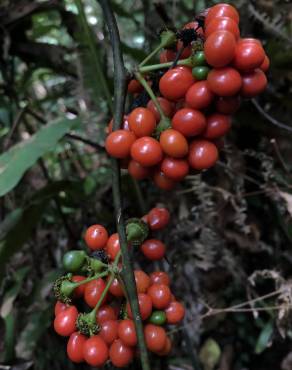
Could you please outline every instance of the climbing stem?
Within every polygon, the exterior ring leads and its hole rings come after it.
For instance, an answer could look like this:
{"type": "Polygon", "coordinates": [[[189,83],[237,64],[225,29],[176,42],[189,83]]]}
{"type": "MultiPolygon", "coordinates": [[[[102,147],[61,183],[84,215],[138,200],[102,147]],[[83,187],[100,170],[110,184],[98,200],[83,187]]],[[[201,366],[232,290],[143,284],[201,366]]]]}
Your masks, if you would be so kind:
{"type": "Polygon", "coordinates": [[[164,113],[159,103],[159,102],[152,89],[146,80],[140,72],[135,72],[135,76],[136,78],[145,89],[155,105],[160,115],[161,119],[165,119],[167,118],[164,113]]]}
{"type": "MultiPolygon", "coordinates": [[[[111,162],[112,166],[112,189],[117,228],[120,243],[123,267],[121,273],[125,283],[131,309],[135,318],[135,324],[140,354],[141,365],[143,370],[150,370],[150,365],[144,337],[143,326],[139,308],[138,299],[134,274],[128,248],[124,218],[122,208],[121,179],[121,173],[119,163],[116,159],[112,158],[111,162]]],[[[103,11],[105,21],[108,28],[113,53],[114,69],[114,113],[113,130],[117,130],[121,127],[123,118],[126,92],[126,73],[121,48],[120,36],[115,17],[112,10],[111,5],[109,0],[98,0],[101,6],[103,11]]]]}

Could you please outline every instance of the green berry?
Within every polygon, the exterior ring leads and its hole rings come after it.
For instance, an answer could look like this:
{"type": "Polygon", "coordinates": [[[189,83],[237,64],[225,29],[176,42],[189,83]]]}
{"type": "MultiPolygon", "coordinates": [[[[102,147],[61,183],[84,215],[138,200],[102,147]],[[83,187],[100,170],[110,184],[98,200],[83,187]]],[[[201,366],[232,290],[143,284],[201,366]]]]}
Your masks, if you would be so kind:
{"type": "Polygon", "coordinates": [[[208,67],[204,66],[197,66],[192,69],[192,73],[196,80],[206,80],[207,77],[210,70],[208,67]]]}
{"type": "Polygon", "coordinates": [[[65,270],[69,272],[75,272],[79,271],[85,262],[86,257],[86,253],[83,251],[75,250],[71,250],[73,251],[68,251],[63,257],[63,265],[65,270]]]}
{"type": "Polygon", "coordinates": [[[206,61],[204,52],[203,51],[200,51],[196,52],[194,56],[192,58],[193,65],[197,66],[206,65],[206,61]]]}
{"type": "Polygon", "coordinates": [[[166,321],[166,315],[164,311],[153,311],[149,319],[149,322],[155,325],[163,325],[166,321]]]}

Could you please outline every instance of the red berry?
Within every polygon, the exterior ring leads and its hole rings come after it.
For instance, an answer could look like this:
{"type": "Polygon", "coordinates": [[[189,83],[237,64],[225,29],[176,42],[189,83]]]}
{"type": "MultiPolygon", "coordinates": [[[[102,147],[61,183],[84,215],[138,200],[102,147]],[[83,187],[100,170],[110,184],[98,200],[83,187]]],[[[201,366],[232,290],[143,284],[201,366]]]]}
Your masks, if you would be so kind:
{"type": "Polygon", "coordinates": [[[209,65],[217,68],[224,67],[230,63],[233,59],[235,55],[236,45],[236,40],[234,36],[231,32],[227,31],[216,31],[209,36],[205,42],[204,47],[204,51],[206,59],[209,65]]]}
{"type": "Polygon", "coordinates": [[[223,136],[230,130],[231,124],[231,117],[229,116],[217,113],[214,113],[207,117],[207,127],[203,135],[205,137],[204,138],[212,140],[223,136]]]}
{"type": "Polygon", "coordinates": [[[153,166],[157,164],[161,161],[163,153],[160,145],[158,141],[151,137],[143,137],[136,140],[131,149],[131,154],[132,158],[143,166],[147,167],[149,166],[153,166]]]}
{"type": "Polygon", "coordinates": [[[195,82],[188,90],[185,97],[187,105],[192,108],[198,110],[206,108],[210,105],[214,97],[214,94],[209,87],[207,81],[198,81],[200,82],[195,82]]]}
{"type": "Polygon", "coordinates": [[[220,96],[232,96],[238,93],[242,85],[242,81],[241,77],[239,73],[236,69],[229,67],[224,68],[216,69],[211,70],[208,75],[207,80],[208,86],[211,91],[216,94],[220,96]]]}
{"type": "Polygon", "coordinates": [[[265,54],[264,50],[260,44],[254,43],[246,42],[242,42],[237,44],[235,52],[234,63],[235,67],[240,70],[247,71],[260,67],[263,62],[265,58],[265,54]]]}
{"type": "Polygon", "coordinates": [[[237,23],[231,18],[227,17],[216,17],[208,24],[205,30],[205,37],[207,38],[213,33],[217,31],[221,31],[223,30],[231,32],[235,37],[237,39],[239,38],[240,34],[239,28],[237,23]]]}
{"type": "Polygon", "coordinates": [[[169,211],[166,208],[162,207],[156,207],[152,209],[151,209],[147,216],[147,221],[151,230],[159,230],[163,228],[169,223],[170,217],[169,211]]]}
{"type": "Polygon", "coordinates": [[[163,271],[155,271],[150,274],[150,277],[152,284],[159,284],[170,285],[170,279],[167,273],[163,271]]]}
{"type": "Polygon", "coordinates": [[[239,16],[238,12],[232,5],[221,3],[218,4],[210,8],[205,19],[205,26],[207,26],[214,18],[221,17],[227,17],[233,19],[238,25],[239,21],[239,16]]]}
{"type": "Polygon", "coordinates": [[[162,327],[151,324],[147,324],[144,329],[144,333],[146,344],[149,350],[153,352],[161,351],[164,349],[166,342],[166,338],[167,338],[165,330],[162,327]]]}
{"type": "Polygon", "coordinates": [[[185,136],[189,137],[198,135],[203,132],[206,126],[206,119],[204,115],[200,111],[189,108],[184,108],[177,111],[174,116],[172,120],[172,128],[178,131],[185,136]]]}
{"type": "Polygon", "coordinates": [[[143,87],[140,83],[140,82],[135,79],[132,79],[128,84],[128,89],[127,87],[128,93],[134,94],[137,93],[141,93],[139,92],[143,91],[143,87]]]}
{"type": "Polygon", "coordinates": [[[116,234],[112,234],[109,238],[106,245],[106,252],[109,259],[113,261],[116,257],[119,252],[120,252],[120,248],[119,237],[118,233],[114,233],[116,234]]]}
{"type": "Polygon", "coordinates": [[[168,191],[173,189],[176,185],[177,183],[173,180],[167,177],[162,171],[158,170],[154,172],[153,179],[153,180],[156,186],[163,190],[164,190],[168,191]]]}
{"type": "MultiPolygon", "coordinates": [[[[138,298],[139,306],[141,317],[143,321],[147,319],[150,315],[152,311],[152,302],[150,297],[146,294],[142,293],[138,293],[138,298]]],[[[126,306],[127,313],[129,318],[132,319],[133,319],[133,317],[129,302],[128,302],[126,306]]]]}
{"type": "Polygon", "coordinates": [[[160,136],[160,144],[163,151],[168,155],[175,158],[180,158],[185,156],[188,152],[188,144],[186,139],[179,131],[172,129],[168,129],[164,131],[163,131],[161,135],[160,136]]]}
{"type": "Polygon", "coordinates": [[[55,318],[54,323],[54,328],[57,334],[61,336],[70,336],[75,330],[76,332],[76,322],[78,314],[77,308],[74,306],[68,306],[65,310],[60,312],[55,318]]]}
{"type": "Polygon", "coordinates": [[[69,340],[67,344],[67,353],[68,357],[71,361],[76,363],[80,363],[84,361],[83,350],[84,345],[87,339],[87,337],[78,332],[73,332],[70,336],[69,340]]]}
{"type": "Polygon", "coordinates": [[[165,157],[163,161],[162,160],[161,168],[162,172],[169,178],[175,181],[180,181],[184,179],[189,172],[189,165],[187,160],[183,159],[178,159],[169,157],[165,157]]]}
{"type": "Polygon", "coordinates": [[[103,305],[102,308],[101,306],[97,312],[96,319],[97,317],[97,323],[102,324],[107,321],[113,320],[117,320],[117,315],[115,311],[111,306],[107,305],[103,305]]]}
{"type": "Polygon", "coordinates": [[[83,347],[83,353],[84,359],[89,365],[97,367],[100,367],[104,365],[108,358],[109,353],[108,352],[108,348],[105,342],[101,337],[100,335],[96,335],[87,339],[83,347]]]}
{"type": "MultiPolygon", "coordinates": [[[[99,278],[98,278],[87,283],[85,289],[84,295],[84,299],[88,306],[92,308],[94,308],[99,300],[106,286],[106,285],[103,279],[99,278]]],[[[103,298],[103,303],[105,303],[107,297],[105,296],[104,300],[103,298]]]]}
{"type": "Polygon", "coordinates": [[[132,348],[128,346],[126,346],[119,338],[112,343],[109,351],[109,355],[111,363],[116,367],[120,368],[121,367],[125,367],[132,361],[134,356],[134,352],[132,348]]]}
{"type": "Polygon", "coordinates": [[[228,115],[232,115],[233,114],[239,109],[241,102],[240,96],[236,95],[238,96],[223,97],[219,97],[217,101],[216,102],[216,110],[220,113],[228,115]]]}
{"type": "Polygon", "coordinates": [[[134,160],[130,160],[129,164],[128,165],[128,171],[131,176],[137,180],[142,180],[147,178],[151,176],[151,169],[148,167],[143,167],[141,164],[134,160]]]}
{"type": "Polygon", "coordinates": [[[101,328],[99,334],[106,344],[110,344],[115,340],[118,338],[118,332],[119,322],[116,320],[109,320],[102,323],[101,328]]]}
{"type": "Polygon", "coordinates": [[[88,247],[93,250],[98,250],[104,248],[107,242],[108,238],[108,233],[106,229],[101,225],[91,225],[86,231],[84,239],[88,247]]]}
{"type": "Polygon", "coordinates": [[[174,301],[169,304],[169,305],[165,310],[167,321],[168,324],[176,324],[183,320],[185,314],[185,310],[184,306],[180,303],[176,301],[174,301]]]}
{"type": "MultiPolygon", "coordinates": [[[[165,116],[170,117],[173,115],[174,107],[173,108],[173,103],[166,99],[162,97],[157,97],[158,102],[161,108],[165,115],[165,116]]],[[[154,104],[153,100],[150,100],[147,105],[147,108],[155,115],[157,122],[159,122],[161,117],[160,118],[160,114],[157,109],[155,104],[154,104]]]]}
{"type": "Polygon", "coordinates": [[[257,70],[244,74],[242,77],[242,82],[241,95],[244,97],[249,97],[249,98],[257,96],[265,90],[267,85],[267,79],[265,73],[260,69],[255,69],[257,70]]]}
{"type": "Polygon", "coordinates": [[[145,241],[144,241],[142,245],[141,246],[141,250],[145,257],[151,260],[159,260],[163,258],[165,254],[166,250],[166,245],[159,240],[155,239],[149,239],[145,241]]]}
{"type": "Polygon", "coordinates": [[[156,126],[156,119],[154,114],[148,109],[141,107],[135,109],[130,113],[128,117],[130,129],[132,130],[137,137],[150,136],[153,132],[156,126]]]}
{"type": "Polygon", "coordinates": [[[184,97],[185,93],[192,84],[194,80],[192,73],[190,69],[186,67],[176,67],[169,70],[164,74],[160,80],[159,84],[159,88],[162,95],[166,98],[170,100],[177,100],[184,97]]]}
{"type": "Polygon", "coordinates": [[[152,305],[157,309],[164,309],[169,306],[169,305],[171,301],[171,292],[168,285],[162,284],[157,284],[155,283],[149,288],[147,293],[150,297],[152,301],[152,305]]]}
{"type": "Polygon", "coordinates": [[[216,146],[212,142],[205,140],[194,140],[190,146],[189,158],[188,159],[191,167],[196,170],[200,170],[207,169],[213,166],[216,162],[218,158],[218,150],[216,146]]]}
{"type": "Polygon", "coordinates": [[[136,332],[135,325],[133,320],[126,319],[121,321],[120,321],[118,329],[118,335],[119,337],[125,345],[130,346],[136,346],[137,344],[137,337],[136,332]]]}
{"type": "Polygon", "coordinates": [[[131,147],[135,141],[136,138],[133,132],[131,132],[124,130],[116,130],[108,135],[108,136],[105,143],[106,150],[110,156],[114,157],[115,158],[120,158],[120,159],[128,157],[130,153],[131,147]]]}

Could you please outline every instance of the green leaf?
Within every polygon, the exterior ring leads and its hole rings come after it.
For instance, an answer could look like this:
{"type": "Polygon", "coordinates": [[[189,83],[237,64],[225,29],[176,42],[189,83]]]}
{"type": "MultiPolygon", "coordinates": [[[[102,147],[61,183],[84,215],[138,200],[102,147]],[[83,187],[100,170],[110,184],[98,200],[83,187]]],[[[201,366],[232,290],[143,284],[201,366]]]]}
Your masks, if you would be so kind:
{"type": "Polygon", "coordinates": [[[4,346],[4,351],[2,360],[5,362],[11,361],[14,355],[15,331],[15,314],[13,310],[13,304],[16,298],[20,292],[23,284],[23,281],[30,269],[29,267],[23,267],[15,272],[14,276],[15,280],[14,284],[6,293],[3,299],[3,302],[0,311],[0,316],[3,318],[5,327],[4,346]]]}
{"type": "Polygon", "coordinates": [[[7,216],[0,226],[1,233],[0,244],[0,278],[7,263],[14,253],[16,253],[29,238],[36,225],[41,219],[42,214],[46,211],[47,204],[51,201],[52,197],[57,196],[59,192],[69,190],[73,183],[69,181],[60,181],[58,182],[52,183],[46,186],[34,194],[34,195],[30,200],[29,204],[23,208],[17,209],[7,216]]]}
{"type": "Polygon", "coordinates": [[[266,323],[259,335],[255,348],[255,353],[258,354],[262,353],[267,347],[268,346],[272,336],[274,328],[273,321],[270,321],[266,323]]]}
{"type": "Polygon", "coordinates": [[[105,76],[102,66],[100,52],[97,47],[97,40],[92,30],[88,25],[82,2],[79,0],[74,0],[78,10],[78,15],[77,19],[79,27],[76,36],[82,46],[82,67],[84,71],[84,81],[91,93],[92,99],[98,107],[100,104],[100,98],[102,94],[106,97],[107,102],[110,109],[112,112],[112,95],[108,85],[108,81],[105,76]]]}
{"type": "Polygon", "coordinates": [[[16,186],[26,171],[35,164],[38,159],[47,152],[54,149],[59,139],[63,137],[65,133],[72,129],[80,121],[77,119],[71,120],[63,118],[45,126],[41,129],[29,139],[14,146],[0,156],[0,196],[4,195],[16,186]]]}
{"type": "Polygon", "coordinates": [[[220,359],[221,354],[221,350],[218,344],[214,339],[211,338],[207,339],[200,350],[199,357],[199,358],[204,367],[204,370],[213,370],[218,363],[220,359]]]}

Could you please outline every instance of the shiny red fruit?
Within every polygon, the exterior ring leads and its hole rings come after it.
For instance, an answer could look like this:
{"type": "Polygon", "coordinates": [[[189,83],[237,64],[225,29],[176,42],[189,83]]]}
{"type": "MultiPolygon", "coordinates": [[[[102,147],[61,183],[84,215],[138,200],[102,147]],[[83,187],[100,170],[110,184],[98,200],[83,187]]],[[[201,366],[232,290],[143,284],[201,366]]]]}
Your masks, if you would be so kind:
{"type": "Polygon", "coordinates": [[[110,293],[115,297],[124,297],[124,290],[121,283],[118,279],[119,278],[114,278],[114,279],[109,289],[110,293]]]}
{"type": "Polygon", "coordinates": [[[205,19],[205,26],[207,26],[214,18],[221,17],[227,17],[233,19],[238,25],[239,21],[239,14],[237,10],[232,5],[223,3],[220,3],[210,8],[205,19]]]}
{"type": "Polygon", "coordinates": [[[210,89],[208,85],[207,81],[198,81],[200,82],[195,82],[188,90],[185,97],[186,102],[188,106],[194,109],[199,110],[206,108],[212,103],[214,96],[214,94],[210,89]]]}
{"type": "MultiPolygon", "coordinates": [[[[152,311],[152,302],[150,297],[146,294],[142,293],[138,293],[138,299],[140,312],[142,320],[146,320],[150,315],[152,311]]],[[[132,319],[133,319],[133,317],[129,302],[128,302],[126,306],[127,313],[129,318],[132,319]]]]}
{"type": "Polygon", "coordinates": [[[140,82],[135,79],[132,79],[128,84],[128,85],[127,89],[128,93],[134,94],[139,93],[142,91],[143,91],[143,87],[140,83],[140,82]]]}
{"type": "Polygon", "coordinates": [[[108,233],[106,229],[101,225],[92,225],[86,230],[84,238],[87,245],[90,249],[95,250],[103,249],[107,242],[108,238],[108,233]]]}
{"type": "MultiPolygon", "coordinates": [[[[85,289],[86,284],[83,284],[78,287],[74,289],[74,298],[79,298],[83,297],[85,289]]],[[[72,282],[80,282],[86,279],[86,277],[85,276],[75,275],[71,278],[72,282]]]]}
{"type": "Polygon", "coordinates": [[[83,350],[84,345],[87,339],[87,337],[78,332],[75,332],[71,334],[67,344],[67,353],[68,357],[72,362],[76,363],[80,363],[84,361],[83,350]]]}
{"type": "Polygon", "coordinates": [[[270,61],[268,56],[266,54],[263,62],[259,68],[264,72],[267,72],[269,69],[270,65],[270,61]]]}
{"type": "Polygon", "coordinates": [[[112,343],[109,351],[109,355],[111,363],[116,367],[120,368],[125,367],[130,364],[133,359],[134,355],[134,351],[131,347],[127,346],[119,339],[117,339],[112,343]]]}
{"type": "Polygon", "coordinates": [[[172,120],[172,128],[178,131],[185,136],[189,137],[198,135],[203,132],[206,126],[206,119],[204,115],[200,111],[189,108],[184,108],[177,111],[174,116],[172,120]]]}
{"type": "Polygon", "coordinates": [[[204,51],[206,59],[208,64],[216,68],[224,67],[228,65],[233,59],[235,55],[236,45],[236,41],[235,37],[231,32],[227,31],[216,31],[211,34],[206,40],[204,46],[204,51]]]}
{"type": "Polygon", "coordinates": [[[164,228],[168,224],[170,219],[170,215],[168,209],[167,209],[163,207],[156,207],[152,209],[151,209],[149,213],[148,214],[147,221],[149,226],[151,230],[159,230],[164,228]]]}
{"type": "Polygon", "coordinates": [[[168,337],[167,336],[164,348],[160,351],[158,351],[155,353],[159,356],[167,356],[170,352],[172,348],[172,344],[170,338],[168,337]]]}
{"type": "Polygon", "coordinates": [[[108,348],[106,344],[100,335],[96,335],[87,339],[83,347],[83,353],[84,359],[88,364],[92,366],[99,367],[103,366],[107,360],[109,355],[108,348]]]}
{"type": "Polygon", "coordinates": [[[143,137],[138,139],[137,139],[131,148],[131,154],[132,158],[143,166],[147,167],[149,166],[153,166],[157,164],[161,161],[163,155],[161,147],[158,141],[151,137],[143,137]]]}
{"type": "Polygon", "coordinates": [[[243,97],[247,97],[249,98],[257,96],[265,90],[267,86],[267,79],[265,73],[260,69],[255,69],[257,70],[242,75],[242,83],[241,94],[243,97]]]}
{"type": "Polygon", "coordinates": [[[233,68],[229,67],[224,68],[216,69],[211,70],[207,77],[207,81],[209,89],[214,93],[220,96],[231,96],[235,95],[240,91],[242,84],[242,80],[241,76],[237,70],[233,68]]]}
{"type": "Polygon", "coordinates": [[[109,320],[102,323],[101,328],[99,334],[106,344],[111,344],[115,340],[118,338],[118,332],[119,322],[116,320],[109,320]]]}
{"type": "Polygon", "coordinates": [[[237,39],[240,37],[240,33],[238,25],[232,18],[226,17],[216,17],[208,24],[205,30],[205,37],[207,38],[213,33],[217,31],[228,31],[232,33],[235,37],[237,39]]]}
{"type": "MultiPolygon", "coordinates": [[[[103,279],[99,278],[98,278],[87,283],[85,289],[84,295],[84,299],[88,306],[92,308],[94,308],[99,300],[104,290],[106,285],[103,279]]],[[[104,300],[103,298],[103,303],[105,303],[107,297],[105,296],[104,300]]]]}
{"type": "Polygon", "coordinates": [[[121,321],[120,322],[118,328],[118,335],[122,342],[126,345],[131,347],[132,346],[136,346],[137,344],[137,337],[136,332],[135,325],[133,320],[126,319],[121,321]]]}
{"type": "Polygon", "coordinates": [[[149,239],[145,241],[144,241],[142,245],[141,246],[141,250],[145,257],[151,260],[159,260],[163,258],[165,254],[166,250],[166,245],[159,240],[155,239],[149,239]]]}
{"type": "Polygon", "coordinates": [[[138,294],[139,293],[146,293],[150,285],[150,278],[144,271],[140,270],[136,270],[134,271],[135,281],[138,294]]]}
{"type": "Polygon", "coordinates": [[[148,167],[143,167],[141,164],[134,160],[130,160],[129,164],[128,165],[128,171],[131,176],[137,180],[142,180],[147,178],[150,177],[152,172],[150,168],[148,167]]]}
{"type": "Polygon", "coordinates": [[[57,301],[55,305],[54,312],[55,316],[56,316],[61,312],[65,311],[68,307],[68,305],[60,301],[57,301]]]}
{"type": "Polygon", "coordinates": [[[162,327],[151,324],[147,324],[144,329],[144,333],[146,344],[148,349],[153,352],[162,351],[165,346],[166,342],[166,338],[167,338],[165,330],[162,327]]]}
{"type": "Polygon", "coordinates": [[[160,136],[160,144],[163,151],[168,155],[175,158],[181,158],[185,156],[188,152],[188,144],[186,139],[179,131],[172,129],[168,129],[164,131],[163,131],[161,135],[160,136]]]}
{"type": "Polygon", "coordinates": [[[165,157],[161,164],[161,169],[164,174],[169,178],[175,181],[180,181],[184,179],[189,172],[189,165],[187,160],[183,159],[178,159],[169,157],[165,157]]]}
{"type": "MultiPolygon", "coordinates": [[[[174,107],[173,103],[166,99],[162,97],[157,97],[157,99],[161,108],[165,115],[165,116],[170,117],[173,115],[174,107]]],[[[150,100],[147,105],[147,108],[155,115],[157,122],[159,122],[161,117],[160,118],[160,114],[157,109],[155,104],[154,104],[153,100],[150,100]]]]}
{"type": "Polygon", "coordinates": [[[242,42],[237,44],[235,52],[234,62],[234,66],[238,69],[244,71],[249,71],[256,68],[260,67],[264,61],[265,57],[265,52],[261,45],[254,43],[246,42],[242,42]]]}
{"type": "Polygon", "coordinates": [[[153,176],[153,180],[156,186],[161,189],[164,190],[168,191],[173,189],[177,184],[175,181],[167,177],[162,171],[158,170],[156,170],[153,176]]]}
{"type": "Polygon", "coordinates": [[[107,305],[102,305],[97,312],[96,319],[97,317],[97,322],[98,324],[102,324],[107,321],[112,320],[117,320],[117,315],[115,311],[111,306],[107,305]]]}
{"type": "Polygon", "coordinates": [[[61,336],[70,336],[75,330],[76,332],[76,322],[78,314],[77,308],[74,306],[68,306],[65,310],[61,312],[55,317],[54,324],[54,331],[61,336]]]}
{"type": "Polygon", "coordinates": [[[152,305],[157,309],[164,309],[169,306],[169,305],[171,301],[171,292],[168,285],[162,284],[154,284],[152,285],[151,285],[147,292],[152,301],[152,305]]]}
{"type": "Polygon", "coordinates": [[[173,100],[177,100],[184,97],[185,94],[189,87],[193,84],[194,80],[192,73],[190,68],[186,67],[176,67],[169,70],[161,77],[159,84],[159,88],[161,93],[166,99],[173,100]]]}
{"type": "Polygon", "coordinates": [[[212,140],[212,139],[216,139],[223,136],[230,130],[231,126],[231,117],[229,116],[217,113],[216,113],[209,115],[207,118],[207,127],[203,135],[204,138],[212,140]]]}
{"type": "Polygon", "coordinates": [[[137,107],[139,108],[136,108],[129,114],[128,119],[130,128],[134,133],[137,137],[150,136],[153,132],[156,126],[156,118],[152,111],[146,108],[141,107],[137,107]]]}
{"type": "Polygon", "coordinates": [[[108,258],[113,261],[117,255],[120,251],[120,246],[118,233],[113,233],[109,238],[106,245],[106,248],[105,248],[108,258]]]}
{"type": "Polygon", "coordinates": [[[194,140],[190,146],[189,156],[188,160],[191,167],[196,170],[200,170],[207,169],[213,166],[216,162],[218,158],[218,150],[216,146],[211,142],[207,140],[194,140]]]}
{"type": "Polygon", "coordinates": [[[121,159],[124,158],[128,157],[130,153],[131,147],[135,141],[136,138],[133,132],[131,132],[124,130],[116,130],[108,135],[108,136],[105,143],[106,150],[110,156],[121,159]]]}
{"type": "Polygon", "coordinates": [[[159,284],[170,285],[170,279],[167,273],[163,271],[155,271],[150,274],[150,277],[152,284],[159,284]]]}
{"type": "Polygon", "coordinates": [[[176,301],[172,302],[171,302],[167,308],[165,310],[167,321],[168,324],[176,324],[183,320],[185,314],[185,310],[184,306],[180,303],[176,301]]]}

